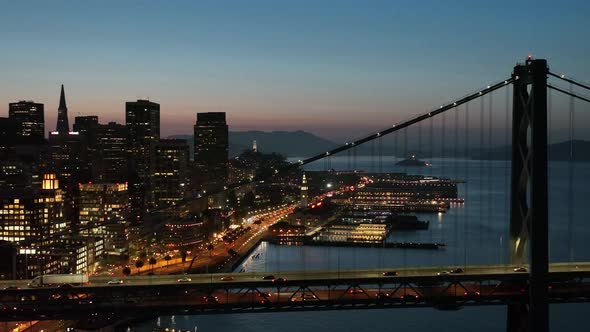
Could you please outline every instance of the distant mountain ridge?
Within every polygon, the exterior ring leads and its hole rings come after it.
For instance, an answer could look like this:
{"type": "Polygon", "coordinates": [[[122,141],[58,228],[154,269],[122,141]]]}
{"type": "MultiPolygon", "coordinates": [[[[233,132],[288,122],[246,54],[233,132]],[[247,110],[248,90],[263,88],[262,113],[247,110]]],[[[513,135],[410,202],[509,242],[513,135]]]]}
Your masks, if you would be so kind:
{"type": "MultiPolygon", "coordinates": [[[[319,137],[311,133],[299,130],[300,131],[274,131],[270,132],[258,131],[229,131],[229,151],[230,157],[236,156],[246,149],[252,149],[252,141],[256,140],[258,151],[265,153],[270,153],[272,152],[279,153],[288,157],[309,156],[338,147],[338,144],[329,140],[319,137]]],[[[172,135],[168,138],[182,139],[186,139],[189,144],[192,158],[194,145],[193,135],[172,135]]]]}

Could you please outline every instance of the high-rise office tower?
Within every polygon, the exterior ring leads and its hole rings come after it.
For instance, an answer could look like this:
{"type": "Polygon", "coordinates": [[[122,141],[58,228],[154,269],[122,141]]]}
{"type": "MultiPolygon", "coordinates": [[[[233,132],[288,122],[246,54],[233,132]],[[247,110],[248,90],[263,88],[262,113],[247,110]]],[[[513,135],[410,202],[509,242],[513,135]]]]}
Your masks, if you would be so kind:
{"type": "Polygon", "coordinates": [[[96,129],[99,124],[98,121],[98,116],[76,116],[73,126],[73,131],[78,133],[81,146],[86,152],[87,157],[85,161],[88,163],[83,167],[88,170],[90,177],[89,179],[93,179],[94,175],[92,171],[96,165],[96,129]]]}
{"type": "Polygon", "coordinates": [[[186,140],[176,139],[162,139],[152,145],[150,179],[151,183],[150,187],[151,193],[151,205],[155,208],[163,208],[169,206],[173,206],[185,197],[188,171],[187,173],[189,158],[189,148],[186,140]]]}
{"type": "Polygon", "coordinates": [[[65,134],[69,132],[69,122],[68,118],[64,87],[62,83],[61,87],[60,102],[59,102],[57,122],[55,131],[62,133],[60,134],[65,134]]]}
{"type": "Polygon", "coordinates": [[[80,136],[84,139],[85,143],[89,148],[93,149],[95,144],[95,134],[96,128],[99,124],[98,120],[98,116],[76,116],[75,121],[73,127],[73,132],[78,132],[80,136]]]}
{"type": "Polygon", "coordinates": [[[16,139],[16,128],[18,124],[17,122],[10,118],[0,117],[0,157],[3,157],[8,151],[15,143],[16,139]]]}
{"type": "Polygon", "coordinates": [[[83,234],[90,235],[99,236],[105,240],[105,248],[109,251],[117,251],[122,250],[127,247],[126,234],[126,221],[129,204],[127,187],[127,183],[91,183],[83,184],[79,184],[80,198],[80,208],[79,215],[80,224],[84,225],[90,223],[98,225],[105,224],[100,227],[93,228],[83,234]]]}
{"type": "Polygon", "coordinates": [[[49,134],[50,151],[52,172],[56,174],[59,179],[64,192],[65,212],[66,219],[76,225],[78,217],[78,182],[87,182],[90,178],[89,158],[88,151],[84,143],[84,139],[80,136],[78,132],[70,131],[64,88],[62,84],[61,91],[56,128],[57,129],[49,134]]]}
{"type": "Polygon", "coordinates": [[[44,115],[44,105],[42,104],[31,101],[21,101],[13,103],[9,103],[9,118],[16,122],[16,136],[26,138],[31,137],[43,139],[45,134],[44,115]]]}
{"type": "Polygon", "coordinates": [[[17,190],[12,190],[0,192],[0,232],[0,240],[4,240],[13,242],[32,241],[37,245],[41,245],[43,241],[51,241],[51,235],[57,233],[63,232],[67,230],[68,226],[63,213],[64,204],[62,196],[62,192],[59,187],[59,183],[55,174],[45,174],[41,189],[17,190]]]}
{"type": "Polygon", "coordinates": [[[128,181],[128,160],[127,149],[128,131],[125,125],[110,122],[107,124],[101,124],[95,127],[95,155],[93,159],[93,176],[96,181],[111,183],[124,182],[128,181]]]}
{"type": "Polygon", "coordinates": [[[228,155],[229,151],[228,138],[228,126],[226,122],[226,114],[223,112],[210,112],[206,113],[197,113],[197,120],[194,129],[194,162],[197,173],[199,177],[198,181],[201,185],[202,190],[220,190],[227,184],[228,174],[228,155]]]}
{"type": "Polygon", "coordinates": [[[128,158],[129,178],[129,192],[131,207],[132,220],[139,221],[143,221],[143,215],[146,205],[146,196],[149,191],[148,187],[149,183],[149,173],[150,149],[152,144],[159,140],[160,136],[160,105],[156,103],[145,100],[138,100],[135,102],[126,102],[126,124],[128,132],[128,138],[127,142],[129,159],[128,158]]]}

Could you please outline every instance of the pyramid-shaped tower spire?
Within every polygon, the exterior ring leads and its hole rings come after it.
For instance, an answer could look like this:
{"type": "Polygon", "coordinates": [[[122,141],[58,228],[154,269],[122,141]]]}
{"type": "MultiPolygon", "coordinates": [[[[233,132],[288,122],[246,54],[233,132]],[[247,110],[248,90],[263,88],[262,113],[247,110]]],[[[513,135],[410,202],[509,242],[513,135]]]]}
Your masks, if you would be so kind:
{"type": "Polygon", "coordinates": [[[62,83],[61,88],[60,100],[58,110],[58,116],[57,120],[56,131],[60,133],[61,134],[67,134],[69,131],[69,124],[67,110],[65,95],[64,89],[64,85],[62,83]]]}

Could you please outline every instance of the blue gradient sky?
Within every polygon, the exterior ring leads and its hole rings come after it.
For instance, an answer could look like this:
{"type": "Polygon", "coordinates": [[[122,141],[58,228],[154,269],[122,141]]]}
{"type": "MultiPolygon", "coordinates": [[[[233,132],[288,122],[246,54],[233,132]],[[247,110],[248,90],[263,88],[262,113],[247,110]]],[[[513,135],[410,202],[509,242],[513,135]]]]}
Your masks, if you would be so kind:
{"type": "Polygon", "coordinates": [[[552,69],[590,80],[590,23],[590,1],[367,1],[303,1],[238,1],[55,1],[3,1],[0,5],[0,101],[4,106],[0,116],[6,116],[9,102],[24,99],[45,103],[47,130],[54,129],[60,83],[65,84],[71,124],[75,115],[99,114],[101,121],[124,121],[124,101],[147,97],[161,104],[162,134],[191,133],[197,111],[226,111],[231,129],[293,130],[305,129],[329,138],[353,137],[427,110],[441,103],[508,76],[514,64],[529,54],[549,59],[552,69]]]}

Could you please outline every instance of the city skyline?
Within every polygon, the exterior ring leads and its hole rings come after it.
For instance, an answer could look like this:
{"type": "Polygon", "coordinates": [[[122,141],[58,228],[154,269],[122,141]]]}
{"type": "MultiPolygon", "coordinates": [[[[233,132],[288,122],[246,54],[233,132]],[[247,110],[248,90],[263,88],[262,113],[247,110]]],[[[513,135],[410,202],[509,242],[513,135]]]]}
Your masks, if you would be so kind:
{"type": "Polygon", "coordinates": [[[10,4],[5,12],[26,12],[33,24],[25,25],[17,23],[18,15],[4,18],[0,34],[10,47],[0,55],[5,80],[0,84],[0,100],[4,105],[20,100],[32,100],[46,105],[46,122],[51,131],[57,113],[59,85],[63,83],[67,89],[70,116],[99,115],[103,122],[124,122],[124,101],[148,98],[162,105],[162,136],[190,133],[197,112],[227,112],[229,125],[236,130],[306,130],[336,140],[364,133],[367,128],[380,129],[383,123],[392,123],[429,110],[446,100],[446,96],[462,95],[480,84],[506,78],[497,76],[528,55],[551,59],[550,65],[558,72],[575,72],[582,77],[590,76],[590,68],[581,61],[590,49],[566,31],[575,30],[582,34],[589,29],[581,16],[588,4],[577,0],[567,7],[553,8],[550,2],[521,3],[505,6],[501,3],[472,6],[459,2],[452,4],[422,3],[401,5],[378,1],[367,4],[363,2],[284,3],[280,5],[260,0],[254,3],[226,5],[207,2],[145,5],[141,7],[120,4],[108,10],[66,3],[39,4],[33,8],[22,4],[10,4]],[[518,19],[523,30],[517,33],[503,22],[518,19]],[[41,59],[35,51],[49,50],[41,59]],[[570,58],[569,54],[578,54],[580,59],[570,58]],[[143,19],[149,19],[150,25],[141,24],[143,19]],[[362,117],[353,113],[364,109],[362,117]]]}

